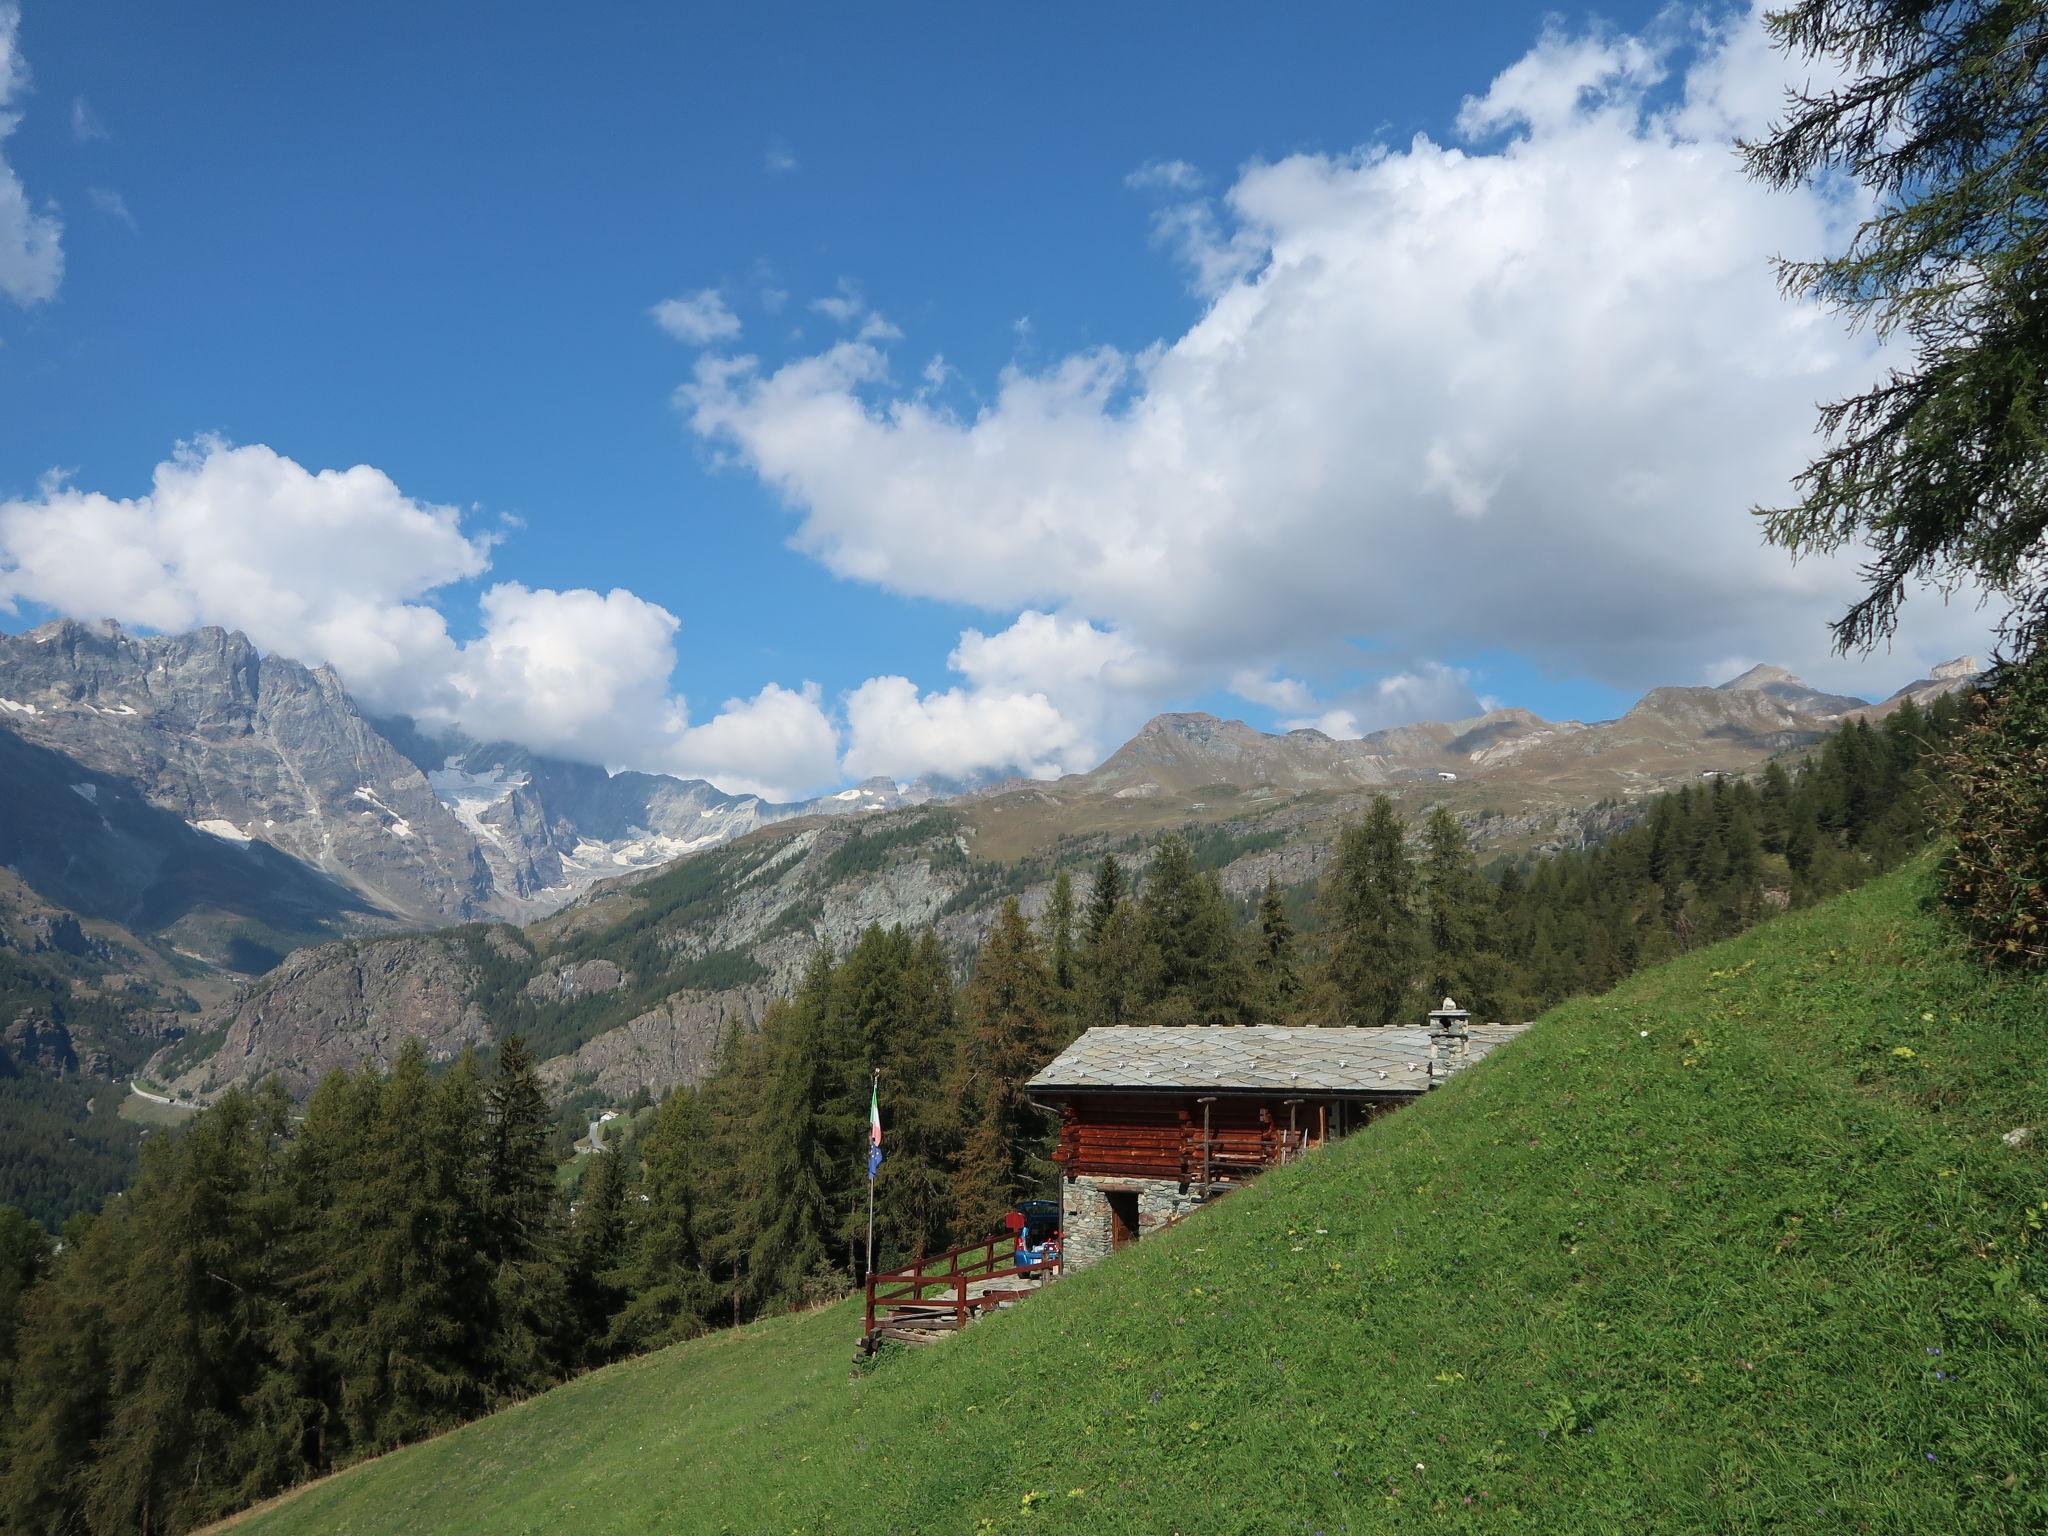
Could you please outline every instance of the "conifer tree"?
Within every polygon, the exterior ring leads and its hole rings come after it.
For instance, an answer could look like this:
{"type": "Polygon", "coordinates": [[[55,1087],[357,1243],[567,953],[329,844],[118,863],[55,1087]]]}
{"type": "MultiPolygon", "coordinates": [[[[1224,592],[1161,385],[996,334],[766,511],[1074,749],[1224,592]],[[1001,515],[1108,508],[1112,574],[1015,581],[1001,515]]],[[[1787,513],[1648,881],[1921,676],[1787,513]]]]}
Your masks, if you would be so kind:
{"type": "Polygon", "coordinates": [[[27,1292],[44,1271],[50,1259],[50,1244],[41,1227],[12,1206],[0,1206],[0,1444],[4,1444],[4,1432],[23,1303],[27,1292]]]}
{"type": "MultiPolygon", "coordinates": [[[[560,1372],[567,1352],[570,1315],[568,1276],[550,1140],[554,1118],[523,1040],[515,1034],[502,1043],[483,1098],[484,1146],[480,1248],[489,1270],[493,1309],[490,1345],[492,1387],[500,1394],[519,1396],[540,1388],[560,1372]]],[[[442,1092],[455,1112],[449,1130],[456,1136],[464,1113],[458,1100],[466,1091],[452,1075],[442,1092]]]]}
{"type": "Polygon", "coordinates": [[[1779,188],[1849,179],[1862,185],[1866,217],[1844,247],[1821,259],[1781,261],[1783,284],[1894,340],[1894,363],[1862,393],[1822,407],[1819,424],[1828,446],[1798,478],[1800,502],[1764,513],[1769,538],[1795,553],[1863,549],[1865,592],[1832,627],[1841,650],[1868,650],[1891,634],[1910,583],[1931,582],[1950,592],[1966,582],[2007,602],[2003,631],[2021,658],[2048,642],[2048,509],[2039,491],[2048,462],[2048,413],[2040,381],[2048,370],[2048,227],[2039,202],[2048,178],[2048,104],[2041,89],[2048,9],[2009,0],[1798,0],[1766,16],[1773,41],[1821,82],[1792,98],[1767,135],[1742,147],[1752,176],[1779,188]]]}
{"type": "Polygon", "coordinates": [[[1113,854],[1106,853],[1098,867],[1090,892],[1084,927],[1084,942],[1090,950],[1099,947],[1105,938],[1111,918],[1126,897],[1126,882],[1121,865],[1113,854]]]}
{"type": "Polygon", "coordinates": [[[590,1154],[573,1207],[569,1235],[570,1296],[577,1327],[572,1356],[582,1364],[595,1365],[610,1357],[616,1347],[613,1323],[639,1276],[628,1270],[627,1158],[623,1151],[609,1148],[590,1154]]]}
{"type": "Polygon", "coordinates": [[[1384,1026],[1404,1022],[1415,1014],[1415,983],[1422,957],[1416,909],[1416,877],[1402,828],[1387,796],[1374,796],[1366,821],[1346,826],[1339,834],[1332,868],[1319,898],[1330,941],[1321,985],[1324,1014],[1336,1023],[1384,1026]]]}
{"type": "Polygon", "coordinates": [[[259,1122],[251,1097],[237,1088],[196,1118],[178,1139],[153,1142],[127,1218],[133,1242],[121,1271],[107,1277],[108,1387],[113,1406],[85,1483],[85,1520],[94,1531],[175,1531],[202,1523],[263,1491],[249,1457],[250,1443],[236,1434],[241,1392],[261,1360],[260,1322],[270,1303],[259,1275],[269,1235],[256,1225],[256,1187],[270,1164],[269,1127],[259,1122]]]}
{"type": "Polygon", "coordinates": [[[493,1255],[522,1256],[546,1250],[554,1236],[555,1184],[547,1146],[554,1119],[534,1065],[521,1036],[513,1035],[500,1045],[484,1096],[484,1191],[493,1255]]]}
{"type": "Polygon", "coordinates": [[[420,1041],[414,1036],[403,1043],[387,1079],[375,1085],[376,1109],[359,1171],[338,1189],[329,1241],[331,1348],[340,1384],[338,1418],[353,1449],[379,1450],[471,1417],[486,1399],[482,1336],[490,1315],[490,1272],[476,1246],[477,1218],[473,1171],[482,1135],[481,1097],[471,1076],[437,1093],[420,1041]]]}
{"type": "Polygon", "coordinates": [[[1498,1011],[1504,968],[1497,955],[1491,930],[1493,895],[1477,868],[1462,826],[1445,806],[1435,807],[1425,825],[1420,894],[1427,960],[1423,991],[1428,1002],[1448,996],[1482,1016],[1498,1011]]]}
{"type": "Polygon", "coordinates": [[[1044,916],[1045,934],[1050,973],[1055,986],[1065,993],[1071,993],[1076,987],[1075,960],[1075,902],[1070,874],[1066,868],[1057,870],[1044,916]]]}
{"type": "Polygon", "coordinates": [[[870,1070],[884,1059],[903,1001],[903,988],[915,945],[901,926],[888,929],[870,924],[831,973],[829,1006],[834,1010],[833,1033],[847,1048],[854,1097],[865,1108],[864,1090],[870,1070]]]}
{"type": "Polygon", "coordinates": [[[1252,969],[1259,1010],[1268,1018],[1283,1022],[1295,1022],[1293,1015],[1300,999],[1301,985],[1297,969],[1297,944],[1292,923],[1276,876],[1270,873],[1257,908],[1256,925],[1251,936],[1252,969]]]}
{"type": "MultiPolygon", "coordinates": [[[[641,1143],[640,1202],[620,1277],[627,1299],[611,1323],[607,1344],[619,1351],[645,1350],[693,1335],[704,1327],[713,1308],[713,1290],[707,1271],[699,1219],[709,1127],[702,1098],[693,1088],[678,1088],[663,1101],[641,1143]]],[[[620,1182],[616,1171],[603,1166],[617,1162],[618,1153],[592,1154],[601,1165],[590,1175],[615,1188],[620,1182]]],[[[599,1199],[611,1199],[606,1187],[594,1192],[599,1199]]],[[[606,1219],[599,1211],[592,1222],[606,1219]]]]}
{"type": "Polygon", "coordinates": [[[713,1299],[713,1321],[738,1323],[755,1291],[748,1269],[755,1235],[750,1225],[765,1200],[765,1169],[760,1138],[767,1132],[765,1105],[772,1064],[765,1023],[761,1032],[731,1028],[720,1041],[716,1070],[697,1092],[706,1125],[704,1191],[699,1216],[702,1249],[713,1299]]]}
{"type": "Polygon", "coordinates": [[[271,1353],[278,1366],[268,1389],[296,1406],[288,1411],[299,1427],[301,1460],[310,1472],[321,1473],[351,1453],[348,1427],[338,1410],[346,1370],[340,1359],[345,1318],[341,1292],[343,1269],[354,1256],[351,1246],[335,1239],[344,1193],[370,1175],[370,1148],[380,1104],[381,1082],[371,1068],[358,1073],[335,1071],[322,1080],[307,1102],[304,1115],[285,1152],[278,1195],[283,1212],[270,1258],[288,1307],[273,1323],[271,1353]]]}
{"type": "Polygon", "coordinates": [[[954,1223],[953,1173],[962,1141],[957,1106],[949,1089],[955,1077],[959,1045],[952,984],[936,934],[927,928],[919,939],[903,976],[895,1025],[883,1057],[881,1095],[885,1127],[885,1160],[876,1182],[876,1261],[879,1267],[891,1267],[946,1248],[954,1223]]]}
{"type": "Polygon", "coordinates": [[[1090,1026],[1112,1026],[1140,1022],[1149,960],[1138,912],[1131,900],[1123,899],[1104,917],[1098,937],[1092,938],[1081,957],[1081,1011],[1083,1023],[1090,1026]]]}
{"type": "Polygon", "coordinates": [[[829,1040],[829,954],[822,955],[793,1001],[772,1006],[761,1024],[768,1076],[753,1128],[761,1173],[751,1181],[742,1226],[751,1233],[746,1264],[749,1296],[756,1305],[798,1298],[821,1275],[844,1262],[852,1143],[841,1107],[848,1095],[848,1065],[829,1040]]]}
{"type": "Polygon", "coordinates": [[[1186,838],[1174,832],[1161,841],[1145,881],[1139,909],[1146,961],[1144,1005],[1150,1021],[1166,1024],[1220,1024],[1242,1019],[1246,989],[1240,954],[1227,903],[1213,878],[1198,869],[1186,838]]]}
{"type": "Polygon", "coordinates": [[[1049,1058],[1051,982],[1038,945],[1014,898],[1007,899],[983,942],[963,998],[964,1031],[954,1093],[965,1133],[954,1185],[959,1227],[964,1241],[992,1231],[1017,1200],[1033,1195],[1044,1185],[1047,1123],[1029,1103],[1023,1085],[1049,1058]]]}
{"type": "Polygon", "coordinates": [[[110,1279],[128,1272],[134,1248],[129,1200],[112,1204],[104,1215],[75,1217],[65,1228],[63,1249],[39,1284],[25,1298],[12,1391],[13,1401],[0,1467],[0,1530],[62,1533],[79,1529],[97,1445],[104,1441],[114,1404],[111,1395],[110,1279]]]}

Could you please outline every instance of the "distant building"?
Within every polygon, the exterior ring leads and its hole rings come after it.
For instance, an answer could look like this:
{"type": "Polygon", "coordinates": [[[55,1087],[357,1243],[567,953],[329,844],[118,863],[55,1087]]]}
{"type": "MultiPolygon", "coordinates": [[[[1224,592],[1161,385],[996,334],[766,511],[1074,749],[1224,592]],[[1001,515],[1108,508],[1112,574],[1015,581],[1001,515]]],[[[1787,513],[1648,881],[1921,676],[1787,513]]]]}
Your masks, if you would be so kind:
{"type": "Polygon", "coordinates": [[[1529,1026],[1469,1023],[1469,1014],[1446,998],[1426,1027],[1366,1028],[1248,1027],[1111,1027],[1090,1029],[1026,1085],[1033,1101],[1058,1111],[1061,1121],[1054,1158],[1060,1169],[1064,1263],[1079,1268],[1163,1226],[1212,1198],[1415,1099],[1529,1026]]]}
{"type": "Polygon", "coordinates": [[[1445,782],[1457,782],[1459,775],[1453,771],[1439,770],[1436,774],[1436,778],[1440,781],[1445,782]]]}

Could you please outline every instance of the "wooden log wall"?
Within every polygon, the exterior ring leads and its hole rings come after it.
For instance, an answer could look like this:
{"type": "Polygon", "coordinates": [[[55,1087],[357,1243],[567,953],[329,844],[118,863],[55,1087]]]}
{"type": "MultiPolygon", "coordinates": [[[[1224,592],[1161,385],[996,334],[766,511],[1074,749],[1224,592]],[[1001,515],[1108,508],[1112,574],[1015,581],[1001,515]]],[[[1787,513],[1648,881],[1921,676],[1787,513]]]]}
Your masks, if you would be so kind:
{"type": "MultiPolygon", "coordinates": [[[[1193,1181],[1201,1178],[1203,1165],[1203,1107],[1194,1094],[1182,1099],[1095,1096],[1066,1103],[1054,1158],[1066,1173],[1193,1181]]],[[[1209,1106],[1209,1169],[1212,1181],[1244,1176],[1281,1162],[1287,1145],[1288,1113],[1286,1102],[1217,1097],[1209,1106]]],[[[1311,1146],[1331,1122],[1327,1106],[1309,1100],[1296,1107],[1296,1126],[1311,1146]]]]}

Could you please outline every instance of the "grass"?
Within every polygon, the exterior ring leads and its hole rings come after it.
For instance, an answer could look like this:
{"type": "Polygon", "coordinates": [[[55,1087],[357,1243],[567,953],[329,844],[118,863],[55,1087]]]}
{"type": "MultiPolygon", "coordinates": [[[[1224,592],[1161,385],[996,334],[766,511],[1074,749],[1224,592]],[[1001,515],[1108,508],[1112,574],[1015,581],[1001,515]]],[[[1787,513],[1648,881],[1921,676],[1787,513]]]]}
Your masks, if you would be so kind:
{"type": "Polygon", "coordinates": [[[1417,1105],[944,1345],[847,1371],[858,1315],[847,1305],[714,1336],[596,1373],[469,1428],[329,1479],[246,1522],[248,1533],[519,1532],[1193,1532],[2038,1531],[2048,1524],[2048,1172],[2041,1048],[2048,1029],[2048,983],[1986,978],[1963,961],[1924,903],[1925,865],[1551,1012],[1533,1033],[1417,1105]],[[2001,1137],[2023,1123],[2038,1129],[2020,1149],[2001,1137]]]}
{"type": "MultiPolygon", "coordinates": [[[[198,1106],[179,1103],[168,1104],[144,1097],[121,1084],[105,1091],[120,1094],[117,1112],[122,1120],[148,1127],[173,1127],[185,1124],[199,1112],[198,1106]]],[[[153,1091],[163,1091],[151,1085],[153,1091]]]]}

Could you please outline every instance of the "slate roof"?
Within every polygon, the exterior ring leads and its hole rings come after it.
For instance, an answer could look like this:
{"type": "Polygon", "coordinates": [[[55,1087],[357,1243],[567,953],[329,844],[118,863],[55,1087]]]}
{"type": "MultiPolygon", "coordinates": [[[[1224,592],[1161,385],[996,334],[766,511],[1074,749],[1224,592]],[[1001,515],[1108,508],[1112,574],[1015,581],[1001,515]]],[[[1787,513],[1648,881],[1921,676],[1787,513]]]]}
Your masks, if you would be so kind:
{"type": "MultiPolygon", "coordinates": [[[[1421,1093],[1430,1086],[1430,1030],[1421,1027],[1343,1028],[1247,1026],[1183,1027],[1118,1026],[1091,1028],[1028,1082],[1027,1089],[1057,1097],[1060,1090],[1142,1090],[1283,1091],[1294,1093],[1421,1093]]],[[[1521,1034],[1529,1025],[1478,1024],[1469,1026],[1469,1044],[1462,1056],[1437,1063],[1438,1080],[1521,1034]]]]}

